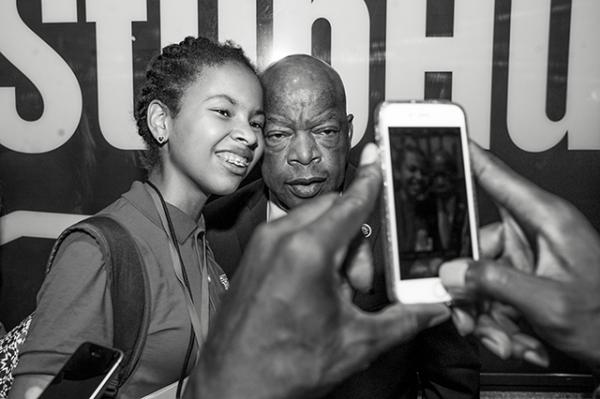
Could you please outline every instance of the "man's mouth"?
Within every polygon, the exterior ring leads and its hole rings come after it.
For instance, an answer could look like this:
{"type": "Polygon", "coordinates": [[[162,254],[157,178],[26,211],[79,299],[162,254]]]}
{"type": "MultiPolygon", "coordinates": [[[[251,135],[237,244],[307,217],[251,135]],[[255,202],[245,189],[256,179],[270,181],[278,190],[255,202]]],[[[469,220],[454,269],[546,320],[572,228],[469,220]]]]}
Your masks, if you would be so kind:
{"type": "Polygon", "coordinates": [[[308,178],[299,178],[286,182],[287,185],[290,189],[294,195],[300,198],[311,198],[317,196],[321,191],[322,187],[326,180],[326,177],[310,177],[308,178]]]}

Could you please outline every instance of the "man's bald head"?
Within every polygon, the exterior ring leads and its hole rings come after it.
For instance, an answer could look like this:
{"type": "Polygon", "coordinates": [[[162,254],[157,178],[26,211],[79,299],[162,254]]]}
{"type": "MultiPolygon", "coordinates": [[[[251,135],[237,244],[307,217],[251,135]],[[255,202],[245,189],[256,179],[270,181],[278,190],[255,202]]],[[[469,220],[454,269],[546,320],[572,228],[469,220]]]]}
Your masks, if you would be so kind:
{"type": "Polygon", "coordinates": [[[265,96],[266,125],[264,130],[265,150],[262,166],[262,174],[265,182],[271,193],[271,199],[282,208],[289,209],[323,193],[341,190],[344,180],[352,130],[352,115],[346,114],[346,100],[344,88],[341,78],[329,65],[318,59],[308,55],[297,54],[286,57],[269,66],[261,75],[265,96]]]}
{"type": "Polygon", "coordinates": [[[346,97],[343,83],[338,73],[328,64],[314,57],[304,54],[294,54],[286,57],[270,65],[261,75],[261,80],[265,90],[265,107],[268,108],[270,104],[275,104],[282,101],[282,97],[295,93],[303,92],[308,94],[313,93],[318,93],[337,105],[345,114],[346,110],[346,97]]]}

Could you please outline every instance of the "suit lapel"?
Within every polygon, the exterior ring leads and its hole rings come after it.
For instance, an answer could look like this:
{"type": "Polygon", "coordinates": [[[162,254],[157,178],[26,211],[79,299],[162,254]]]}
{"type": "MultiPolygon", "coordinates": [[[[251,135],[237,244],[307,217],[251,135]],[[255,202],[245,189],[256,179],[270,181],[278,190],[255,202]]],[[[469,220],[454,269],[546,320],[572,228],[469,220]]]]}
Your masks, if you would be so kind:
{"type": "Polygon", "coordinates": [[[248,202],[239,226],[236,230],[241,247],[243,252],[249,241],[256,227],[266,221],[267,198],[266,189],[264,184],[261,179],[261,183],[257,185],[256,189],[248,202]]]}
{"type": "MultiPolygon", "coordinates": [[[[375,205],[373,212],[369,216],[363,225],[366,229],[362,228],[364,237],[365,230],[370,230],[370,235],[366,239],[371,243],[372,247],[379,237],[381,220],[379,199],[375,205]]],[[[344,182],[343,186],[344,192],[354,179],[356,174],[357,168],[349,163],[346,169],[344,182]]]]}

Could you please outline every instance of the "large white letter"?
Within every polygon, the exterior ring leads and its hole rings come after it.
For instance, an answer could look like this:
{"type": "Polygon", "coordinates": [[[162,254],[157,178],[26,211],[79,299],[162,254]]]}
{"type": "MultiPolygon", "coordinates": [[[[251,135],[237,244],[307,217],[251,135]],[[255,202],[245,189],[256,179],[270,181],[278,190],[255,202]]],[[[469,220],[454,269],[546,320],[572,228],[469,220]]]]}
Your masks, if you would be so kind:
{"type": "Polygon", "coordinates": [[[512,2],[509,66],[507,121],[508,130],[512,139],[520,148],[530,151],[543,151],[553,147],[568,133],[568,149],[600,150],[600,27],[597,22],[600,17],[600,2],[596,0],[572,0],[566,107],[565,115],[560,121],[554,122],[548,119],[546,112],[546,103],[550,10],[551,4],[546,0],[516,0],[512,2]]]}
{"type": "Polygon", "coordinates": [[[256,63],[257,57],[256,2],[255,0],[248,1],[230,0],[219,0],[218,5],[218,37],[220,41],[228,40],[232,40],[242,47],[249,59],[256,63]]]}
{"type": "Polygon", "coordinates": [[[273,5],[273,48],[274,60],[293,53],[311,53],[311,30],[313,22],[320,17],[328,20],[331,26],[331,63],[340,75],[346,88],[348,112],[355,115],[352,145],[358,143],[364,134],[368,120],[369,104],[369,53],[370,33],[369,14],[364,1],[356,0],[274,0],[273,5]]]}
{"type": "MultiPolygon", "coordinates": [[[[16,112],[15,87],[0,87],[0,118],[2,125],[0,132],[0,143],[11,150],[26,153],[42,153],[58,148],[72,136],[78,125],[82,110],[82,98],[80,86],[73,72],[60,56],[23,23],[18,13],[15,1],[0,1],[0,50],[4,56],[30,80],[37,89],[42,97],[44,108],[42,116],[37,121],[25,121],[16,112]]],[[[56,11],[55,15],[60,15],[60,11],[56,11]]],[[[63,6],[67,3],[61,2],[63,6]]]]}
{"type": "Polygon", "coordinates": [[[132,36],[131,21],[146,21],[146,0],[86,0],[87,21],[96,22],[97,52],[98,99],[98,108],[99,124],[102,132],[107,141],[115,147],[122,149],[141,149],[145,148],[143,141],[137,133],[133,116],[133,82],[132,59],[132,36]]]}
{"type": "Polygon", "coordinates": [[[182,0],[174,1],[162,0],[160,3],[160,26],[161,48],[174,43],[178,43],[187,36],[198,36],[198,4],[197,0],[182,0]]]}
{"type": "Polygon", "coordinates": [[[452,71],[452,101],[461,104],[467,113],[470,134],[481,146],[489,147],[490,128],[494,7],[493,1],[469,0],[456,0],[454,14],[454,30],[453,37],[426,37],[426,2],[422,0],[387,1],[386,84],[386,99],[424,99],[425,71],[452,71]]]}
{"type": "Polygon", "coordinates": [[[42,14],[42,23],[65,23],[69,22],[73,23],[77,23],[77,0],[41,0],[42,14]]]}

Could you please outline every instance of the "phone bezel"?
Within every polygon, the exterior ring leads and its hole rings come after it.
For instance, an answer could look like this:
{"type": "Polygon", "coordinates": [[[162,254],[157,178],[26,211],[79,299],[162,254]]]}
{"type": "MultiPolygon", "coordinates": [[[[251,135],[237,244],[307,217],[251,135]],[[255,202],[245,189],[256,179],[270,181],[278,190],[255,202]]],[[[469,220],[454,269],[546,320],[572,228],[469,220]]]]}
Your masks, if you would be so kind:
{"type": "Polygon", "coordinates": [[[461,150],[463,159],[463,171],[465,179],[468,221],[469,225],[473,259],[479,259],[478,222],[476,202],[472,177],[466,117],[462,107],[456,103],[434,100],[436,101],[385,101],[378,105],[375,112],[375,138],[380,150],[381,164],[384,178],[382,199],[383,223],[385,227],[385,236],[384,249],[386,262],[385,270],[388,293],[391,299],[405,303],[431,303],[448,302],[452,299],[441,284],[439,278],[435,277],[417,279],[401,280],[400,271],[400,261],[396,223],[395,198],[393,183],[391,151],[389,134],[390,128],[399,127],[458,127],[460,131],[461,150]]]}

